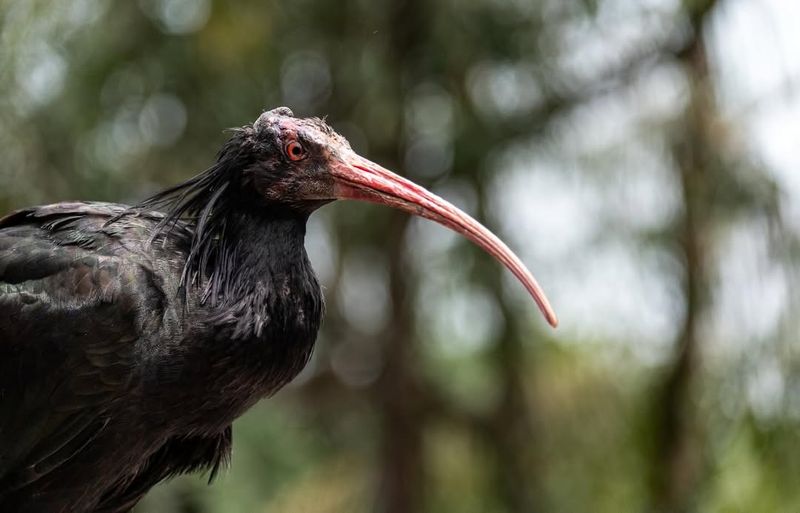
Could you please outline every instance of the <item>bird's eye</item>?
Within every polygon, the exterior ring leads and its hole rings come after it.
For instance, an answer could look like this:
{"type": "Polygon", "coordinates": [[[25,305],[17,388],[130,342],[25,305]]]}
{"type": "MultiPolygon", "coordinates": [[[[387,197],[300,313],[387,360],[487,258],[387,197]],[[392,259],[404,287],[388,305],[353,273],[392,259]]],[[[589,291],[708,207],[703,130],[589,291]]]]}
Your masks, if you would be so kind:
{"type": "Polygon", "coordinates": [[[287,143],[285,147],[285,152],[287,156],[290,160],[297,161],[304,159],[306,156],[306,151],[302,144],[295,140],[294,140],[287,143]]]}

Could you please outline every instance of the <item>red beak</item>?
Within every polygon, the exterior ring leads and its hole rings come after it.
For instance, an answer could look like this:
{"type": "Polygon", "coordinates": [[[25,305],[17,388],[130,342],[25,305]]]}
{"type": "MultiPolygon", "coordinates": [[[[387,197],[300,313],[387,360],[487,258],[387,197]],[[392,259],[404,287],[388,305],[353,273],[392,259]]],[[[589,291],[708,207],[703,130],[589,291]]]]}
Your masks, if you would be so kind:
{"type": "Polygon", "coordinates": [[[544,293],[531,273],[514,253],[496,236],[477,221],[450,203],[408,180],[352,152],[344,150],[331,168],[331,173],[335,182],[335,196],[340,199],[349,199],[373,202],[399,209],[434,221],[463,235],[505,265],[522,283],[534,299],[549,324],[556,328],[558,319],[544,293]]]}

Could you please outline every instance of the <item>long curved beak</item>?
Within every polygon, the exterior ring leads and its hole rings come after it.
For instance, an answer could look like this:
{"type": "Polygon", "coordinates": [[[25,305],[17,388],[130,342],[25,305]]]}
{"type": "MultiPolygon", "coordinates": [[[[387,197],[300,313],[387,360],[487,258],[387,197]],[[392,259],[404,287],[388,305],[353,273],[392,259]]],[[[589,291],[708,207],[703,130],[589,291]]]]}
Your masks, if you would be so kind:
{"type": "Polygon", "coordinates": [[[553,327],[558,326],[558,319],[543,291],[533,276],[521,261],[499,238],[473,218],[445,200],[408,180],[350,151],[342,151],[329,168],[334,181],[334,195],[339,199],[348,199],[366,201],[382,204],[405,211],[411,214],[430,219],[463,235],[505,265],[522,283],[533,298],[549,324],[553,327]]]}

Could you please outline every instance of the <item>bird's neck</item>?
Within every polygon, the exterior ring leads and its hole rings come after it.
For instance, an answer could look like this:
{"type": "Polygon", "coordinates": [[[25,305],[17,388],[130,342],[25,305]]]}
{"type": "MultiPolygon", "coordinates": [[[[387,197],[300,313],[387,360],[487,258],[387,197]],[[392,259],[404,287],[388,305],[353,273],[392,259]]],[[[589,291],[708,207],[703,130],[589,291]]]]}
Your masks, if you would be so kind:
{"type": "Polygon", "coordinates": [[[210,312],[217,323],[231,327],[229,335],[232,339],[299,338],[315,337],[321,320],[323,305],[321,291],[304,247],[307,216],[296,213],[272,209],[254,209],[238,212],[230,216],[225,225],[224,232],[217,237],[215,257],[202,284],[205,291],[202,303],[204,309],[210,312]]]}
{"type": "Polygon", "coordinates": [[[321,290],[304,249],[305,218],[273,212],[232,212],[224,224],[225,234],[216,234],[214,251],[205,276],[192,285],[189,295],[194,303],[189,324],[191,330],[181,348],[182,357],[201,364],[184,370],[180,382],[188,384],[180,398],[183,406],[193,405],[188,422],[213,432],[227,425],[260,398],[276,391],[300,372],[310,357],[324,309],[321,290]],[[201,294],[214,280],[220,280],[216,296],[201,299],[201,294]]]}
{"type": "Polygon", "coordinates": [[[223,244],[222,254],[226,256],[235,271],[231,277],[230,286],[225,289],[223,301],[236,300],[238,294],[252,288],[252,285],[263,283],[279,284],[288,275],[296,271],[305,272],[311,271],[304,245],[306,229],[306,218],[279,211],[269,211],[264,213],[256,212],[245,212],[235,217],[227,228],[230,232],[219,243],[223,244]]]}
{"type": "Polygon", "coordinates": [[[216,249],[213,263],[207,271],[205,302],[215,305],[230,306],[252,297],[261,287],[268,286],[270,293],[277,292],[287,276],[296,272],[311,272],[304,246],[306,219],[302,217],[278,210],[269,210],[261,212],[256,209],[247,209],[230,214],[215,241],[216,249]]]}

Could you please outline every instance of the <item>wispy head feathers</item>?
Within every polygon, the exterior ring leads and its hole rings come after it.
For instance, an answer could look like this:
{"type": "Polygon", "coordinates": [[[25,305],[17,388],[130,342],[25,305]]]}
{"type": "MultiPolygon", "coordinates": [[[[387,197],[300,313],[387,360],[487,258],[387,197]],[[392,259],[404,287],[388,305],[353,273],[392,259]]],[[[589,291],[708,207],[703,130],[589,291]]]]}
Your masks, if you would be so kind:
{"type": "Polygon", "coordinates": [[[214,303],[223,291],[224,284],[231,280],[233,254],[229,254],[233,246],[227,238],[229,234],[228,226],[233,209],[244,171],[252,162],[252,153],[248,147],[249,127],[234,130],[234,135],[218,154],[217,162],[207,170],[182,183],[167,189],[145,200],[133,208],[134,211],[162,211],[165,215],[158,224],[151,237],[151,243],[160,235],[168,234],[180,223],[193,228],[189,253],[181,277],[181,287],[198,284],[203,276],[209,276],[203,295],[203,301],[210,298],[214,303]]]}

